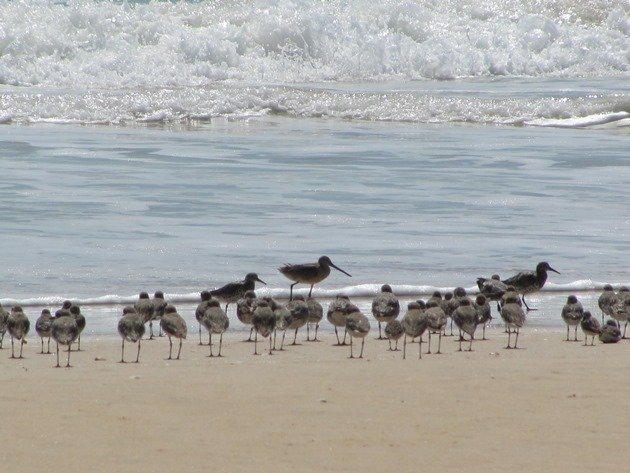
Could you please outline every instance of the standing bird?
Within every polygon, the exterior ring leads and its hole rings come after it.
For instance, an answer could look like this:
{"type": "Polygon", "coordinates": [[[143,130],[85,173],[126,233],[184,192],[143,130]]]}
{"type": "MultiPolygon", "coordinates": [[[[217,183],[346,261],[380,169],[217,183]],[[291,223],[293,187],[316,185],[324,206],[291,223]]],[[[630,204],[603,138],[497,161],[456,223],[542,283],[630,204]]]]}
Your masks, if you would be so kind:
{"type": "Polygon", "coordinates": [[[500,300],[504,293],[506,292],[507,286],[504,282],[501,281],[499,275],[491,275],[491,278],[482,278],[484,277],[477,278],[477,285],[480,293],[485,296],[489,300],[496,301],[500,300]]]}
{"type": "Polygon", "coordinates": [[[246,292],[255,290],[255,283],[259,282],[266,285],[264,281],[260,279],[256,273],[248,273],[244,280],[235,282],[229,283],[217,289],[211,290],[210,293],[212,296],[225,303],[225,311],[227,314],[227,310],[230,303],[236,303],[239,299],[243,298],[246,292]]]}
{"type": "Polygon", "coordinates": [[[585,347],[587,344],[587,337],[590,336],[592,337],[591,346],[594,344],[594,340],[595,336],[601,334],[601,327],[599,322],[591,315],[590,311],[584,311],[583,317],[580,323],[581,328],[585,336],[584,345],[585,347]]]}
{"type": "Polygon", "coordinates": [[[577,336],[577,329],[582,319],[584,312],[582,304],[580,303],[575,295],[568,296],[566,304],[562,308],[561,316],[563,320],[567,325],[567,336],[566,341],[569,341],[569,336],[570,326],[574,326],[574,341],[578,341],[577,336]]]}
{"type": "Polygon", "coordinates": [[[124,351],[125,341],[138,344],[136,363],[138,363],[141,346],[141,339],[145,333],[145,326],[143,318],[138,314],[134,307],[128,306],[123,309],[123,315],[119,321],[117,326],[119,334],[122,338],[121,363],[125,363],[124,356],[124,351]]]}
{"type": "Polygon", "coordinates": [[[9,314],[2,306],[0,303],[0,349],[4,348],[3,347],[3,340],[7,329],[7,325],[9,314]]]}
{"type": "Polygon", "coordinates": [[[182,342],[187,336],[187,326],[183,318],[177,312],[176,308],[169,304],[166,307],[160,322],[161,329],[165,332],[169,339],[170,348],[168,360],[172,360],[172,337],[179,339],[179,348],[176,360],[179,360],[182,346],[182,342]]]}
{"type": "Polygon", "coordinates": [[[622,286],[616,296],[616,302],[612,310],[611,317],[615,319],[618,323],[618,327],[621,328],[621,322],[625,322],[623,334],[622,338],[626,338],[626,330],[628,322],[630,318],[630,291],[626,286],[622,286]]]}
{"type": "Polygon", "coordinates": [[[343,342],[340,341],[338,333],[338,327],[344,327],[345,330],[346,322],[346,318],[349,312],[348,311],[349,307],[352,306],[348,296],[340,294],[334,300],[330,302],[327,312],[327,319],[334,327],[335,333],[337,340],[337,346],[341,346],[346,344],[345,340],[347,331],[344,332],[344,337],[343,342]]]}
{"type": "MultiPolygon", "coordinates": [[[[154,311],[150,323],[150,339],[153,339],[153,333],[152,326],[154,320],[159,325],[162,316],[167,305],[164,295],[163,291],[155,291],[152,301],[154,307],[154,311]]],[[[163,336],[160,328],[158,336],[163,336]]]]}
{"type": "Polygon", "coordinates": [[[473,306],[477,313],[477,321],[479,325],[482,325],[483,334],[482,336],[482,340],[486,340],[485,333],[486,327],[492,319],[491,313],[491,309],[487,299],[483,294],[478,294],[473,304],[473,306]]]}
{"type": "Polygon", "coordinates": [[[502,318],[506,325],[508,333],[508,344],[506,349],[517,348],[517,345],[520,328],[524,325],[526,317],[521,305],[521,299],[516,292],[507,292],[503,299],[500,313],[502,318]],[[516,333],[516,338],[514,347],[511,347],[511,335],[513,331],[516,333]]]}
{"type": "Polygon", "coordinates": [[[440,305],[438,305],[435,299],[431,299],[426,303],[426,307],[424,313],[427,322],[428,340],[428,349],[427,354],[431,354],[431,336],[434,332],[438,334],[438,347],[437,354],[441,354],[441,342],[442,334],[445,329],[448,320],[446,315],[440,305]]]}
{"type": "Polygon", "coordinates": [[[218,357],[221,357],[222,341],[223,333],[229,328],[229,320],[225,312],[221,308],[218,300],[214,299],[208,300],[208,306],[201,320],[201,322],[208,331],[209,335],[209,342],[210,352],[209,357],[213,357],[211,340],[212,334],[216,334],[220,335],[218,357]]]}
{"type": "Polygon", "coordinates": [[[199,346],[203,345],[201,336],[202,330],[202,319],[208,306],[211,296],[209,291],[204,290],[200,292],[201,301],[196,308],[195,313],[195,317],[198,323],[199,341],[199,346]]]}
{"type": "Polygon", "coordinates": [[[321,256],[316,263],[294,264],[287,264],[277,269],[286,277],[295,282],[290,285],[290,300],[292,300],[292,290],[295,285],[301,283],[310,284],[310,289],[308,297],[311,297],[313,286],[328,277],[330,273],[330,268],[332,267],[350,277],[350,274],[333,264],[329,257],[325,256],[321,256]]]}
{"type": "Polygon", "coordinates": [[[607,284],[603,287],[603,291],[598,300],[598,305],[602,313],[601,320],[602,318],[602,324],[604,324],[604,316],[606,315],[612,317],[613,308],[617,301],[617,297],[611,284],[607,284]]]}
{"type": "Polygon", "coordinates": [[[619,328],[617,323],[613,320],[609,319],[602,327],[598,337],[601,342],[606,344],[611,343],[616,343],[620,341],[622,337],[621,332],[619,328]]]}
{"type": "Polygon", "coordinates": [[[401,321],[395,319],[388,323],[385,327],[385,333],[389,341],[389,351],[399,351],[398,346],[398,340],[402,337],[405,332],[403,327],[401,321]],[[392,340],[396,341],[395,342],[395,347],[396,348],[392,349],[392,340]]]}
{"type": "Polygon", "coordinates": [[[142,291],[144,292],[140,292],[138,301],[133,305],[137,313],[142,319],[145,324],[151,321],[153,317],[154,310],[154,306],[152,302],[149,297],[149,293],[142,291]]]}
{"type": "Polygon", "coordinates": [[[309,315],[309,310],[308,306],[303,295],[298,295],[285,306],[291,314],[291,317],[286,330],[295,330],[293,345],[298,345],[297,340],[297,334],[299,329],[308,323],[309,315]]]}
{"type": "Polygon", "coordinates": [[[521,293],[522,301],[528,311],[537,309],[531,309],[527,304],[524,298],[525,295],[540,291],[546,282],[548,276],[546,272],[551,271],[560,274],[559,272],[554,269],[546,262],[541,262],[537,264],[535,271],[524,271],[519,273],[514,276],[503,281],[506,286],[513,286],[520,295],[521,293]]]}
{"type": "Polygon", "coordinates": [[[413,340],[414,338],[419,337],[419,359],[421,359],[421,353],[422,337],[428,326],[426,317],[424,315],[424,310],[418,302],[412,302],[407,305],[407,310],[401,321],[404,331],[403,354],[403,359],[406,359],[406,351],[407,337],[409,337],[413,340]]]}
{"type": "Polygon", "coordinates": [[[7,321],[7,329],[11,337],[12,354],[10,358],[16,358],[14,354],[14,339],[20,340],[20,353],[18,358],[23,358],[22,354],[23,346],[26,342],[24,338],[27,334],[30,328],[30,322],[24,313],[21,306],[13,306],[7,321]]]}
{"type": "Polygon", "coordinates": [[[41,339],[41,350],[40,354],[44,354],[44,338],[48,338],[47,345],[47,354],[50,354],[50,343],[51,333],[53,318],[49,309],[43,309],[40,316],[36,321],[35,329],[38,335],[41,339]]]}
{"type": "Polygon", "coordinates": [[[400,312],[400,305],[397,297],[393,294],[391,286],[386,284],[381,287],[381,291],[375,297],[372,302],[372,314],[378,322],[379,332],[378,340],[382,340],[381,323],[388,323],[397,318],[400,312]]]}
{"type": "Polygon", "coordinates": [[[77,351],[81,351],[80,345],[81,339],[81,334],[84,329],[86,325],[86,321],[85,317],[81,314],[79,305],[72,304],[69,310],[71,314],[71,316],[75,318],[79,332],[77,339],[77,351]]]}
{"type": "Polygon", "coordinates": [[[51,335],[56,344],[56,351],[57,363],[56,367],[60,367],[59,360],[59,345],[67,345],[68,347],[67,362],[66,367],[70,367],[70,357],[71,345],[76,340],[79,335],[79,329],[76,320],[72,315],[68,309],[61,309],[56,311],[51,330],[51,335]]]}
{"type": "Polygon", "coordinates": [[[249,342],[253,342],[252,336],[254,332],[254,328],[252,324],[252,319],[254,310],[257,306],[256,293],[252,290],[248,290],[244,295],[244,296],[237,301],[237,309],[236,314],[239,321],[245,325],[250,326],[250,331],[249,338],[245,341],[249,342]]]}
{"type": "Polygon", "coordinates": [[[323,308],[321,304],[313,297],[309,297],[306,301],[309,309],[309,316],[307,326],[307,341],[320,341],[317,339],[317,335],[319,324],[323,317],[323,308]],[[312,340],[310,338],[309,329],[312,324],[315,324],[315,334],[312,340]]]}
{"type": "MultiPolygon", "coordinates": [[[[468,351],[472,351],[472,343],[478,322],[478,318],[477,313],[469,298],[462,298],[459,305],[453,312],[453,320],[459,329],[470,336],[470,342],[468,351]]],[[[460,336],[459,341],[459,351],[462,351],[461,345],[463,337],[460,336]]]]}
{"type": "MultiPolygon", "coordinates": [[[[451,318],[450,330],[450,334],[448,336],[453,336],[452,323],[452,313],[454,309],[452,302],[454,296],[452,292],[445,292],[444,298],[440,304],[440,306],[443,310],[447,316],[447,318],[451,318]]],[[[444,329],[444,336],[447,336],[445,331],[444,329]]]]}
{"type": "Polygon", "coordinates": [[[365,339],[370,330],[370,324],[368,318],[363,314],[360,311],[356,306],[349,307],[349,312],[346,318],[346,328],[350,337],[350,358],[354,358],[353,353],[353,338],[361,338],[362,342],[360,354],[358,358],[363,358],[363,354],[365,339]]]}
{"type": "Polygon", "coordinates": [[[269,355],[272,355],[272,339],[271,335],[275,328],[276,322],[276,316],[266,300],[260,300],[258,303],[252,317],[252,323],[256,332],[255,343],[255,348],[254,355],[258,355],[257,350],[257,339],[259,334],[264,338],[269,337],[269,355]]]}
{"type": "Polygon", "coordinates": [[[292,322],[292,316],[290,312],[285,305],[279,304],[272,299],[267,301],[274,314],[276,320],[273,337],[273,350],[276,350],[276,338],[278,330],[283,332],[282,337],[281,346],[279,350],[283,351],[284,342],[288,325],[292,322]]]}

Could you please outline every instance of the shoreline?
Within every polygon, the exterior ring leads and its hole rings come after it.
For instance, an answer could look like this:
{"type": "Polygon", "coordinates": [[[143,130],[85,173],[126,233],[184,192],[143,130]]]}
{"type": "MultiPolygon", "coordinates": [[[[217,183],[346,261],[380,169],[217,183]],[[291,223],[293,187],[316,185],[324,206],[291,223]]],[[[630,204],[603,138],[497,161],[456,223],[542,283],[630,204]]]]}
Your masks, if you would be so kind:
{"type": "MultiPolygon", "coordinates": [[[[520,340],[523,350],[504,350],[507,337],[497,326],[487,330],[488,341],[475,341],[472,352],[459,353],[452,337],[442,340],[443,355],[425,355],[417,360],[417,344],[408,347],[407,359],[402,361],[402,352],[387,352],[387,341],[376,341],[374,326],[366,342],[364,360],[348,360],[349,347],[331,347],[335,335],[324,333],[320,343],[306,343],[272,355],[253,356],[253,343],[241,343],[241,332],[224,337],[223,358],[207,358],[208,346],[197,346],[196,331],[184,342],[181,360],[165,361],[169,347],[165,340],[143,342],[140,363],[119,364],[120,338],[84,336],[83,352],[71,354],[72,369],[54,368],[55,355],[36,355],[40,345],[29,339],[24,360],[10,360],[10,341],[0,353],[0,365],[5,377],[3,396],[6,428],[0,436],[2,465],[27,473],[50,467],[68,472],[97,471],[104,465],[124,471],[202,471],[212,467],[221,471],[374,471],[389,468],[407,472],[422,466],[429,471],[503,471],[508,467],[518,471],[586,471],[615,467],[621,472],[630,458],[626,447],[627,423],[621,414],[630,381],[624,373],[630,353],[627,339],[611,346],[596,342],[593,348],[563,341],[566,331],[554,329],[523,330],[520,340]]],[[[135,358],[135,346],[126,346],[127,359],[135,358]]]]}

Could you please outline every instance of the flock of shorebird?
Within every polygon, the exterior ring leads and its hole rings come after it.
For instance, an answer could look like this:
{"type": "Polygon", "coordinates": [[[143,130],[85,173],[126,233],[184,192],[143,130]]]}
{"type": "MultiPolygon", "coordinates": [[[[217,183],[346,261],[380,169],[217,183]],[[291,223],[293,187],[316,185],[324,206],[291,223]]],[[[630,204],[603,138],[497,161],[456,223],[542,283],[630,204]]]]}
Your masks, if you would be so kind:
{"type": "MultiPolygon", "coordinates": [[[[492,318],[490,301],[494,301],[508,333],[507,349],[517,348],[519,333],[525,321],[527,311],[534,310],[525,303],[525,296],[538,291],[545,285],[548,270],[560,274],[546,262],[540,262],[534,271],[525,271],[503,281],[496,274],[490,278],[477,278],[479,292],[473,301],[461,286],[443,295],[437,290],[427,301],[419,300],[410,302],[402,319],[397,319],[401,312],[400,302],[386,283],[372,301],[372,314],[379,327],[379,339],[389,339],[389,350],[398,351],[398,340],[403,339],[403,358],[406,357],[407,338],[419,341],[419,359],[422,354],[422,336],[428,334],[428,353],[431,353],[431,335],[438,335],[437,353],[441,353],[441,338],[446,335],[448,321],[459,329],[459,352],[463,341],[468,341],[470,352],[477,327],[482,326],[485,341],[485,328],[492,318]],[[381,324],[385,324],[384,337],[381,324]],[[516,338],[512,347],[512,334],[516,338]]],[[[220,288],[201,292],[201,301],[194,312],[199,325],[199,344],[202,345],[202,326],[208,331],[209,356],[221,356],[223,333],[229,328],[228,306],[235,302],[238,321],[251,327],[248,341],[254,341],[254,354],[258,354],[258,337],[269,338],[269,355],[275,350],[283,350],[287,330],[294,330],[293,345],[297,344],[298,329],[307,325],[307,341],[317,341],[317,332],[324,313],[322,305],[311,297],[313,286],[326,278],[332,267],[348,276],[352,275],[333,264],[328,256],[321,256],[317,263],[286,265],[278,270],[292,281],[289,302],[283,305],[270,297],[256,297],[255,282],[265,283],[254,273],[247,274],[244,280],[227,284],[220,288]],[[293,287],[299,283],[311,285],[308,296],[293,296],[293,287]],[[218,354],[213,354],[212,335],[219,335],[218,354]],[[277,332],[282,332],[280,347],[276,348],[277,332]],[[309,334],[314,328],[314,338],[309,334]]],[[[142,339],[149,323],[149,339],[154,339],[153,322],[159,323],[160,337],[164,331],[169,340],[169,359],[173,359],[173,338],[180,341],[176,359],[180,358],[182,342],[187,336],[187,324],[174,306],[166,301],[162,292],[158,290],[151,299],[147,292],[141,292],[135,305],[125,307],[118,323],[118,332],[122,338],[121,363],[125,362],[125,342],[137,343],[136,364],[139,360],[142,339]]],[[[616,293],[611,285],[606,285],[598,301],[602,314],[602,325],[586,310],[574,295],[569,296],[561,315],[567,326],[567,341],[570,327],[574,327],[574,340],[577,341],[577,326],[581,326],[586,338],[591,335],[591,346],[596,335],[604,343],[614,343],[625,337],[625,329],[630,319],[630,289],[623,287],[616,293]],[[611,317],[604,325],[604,315],[611,317]],[[623,336],[620,322],[625,322],[623,336]]],[[[48,353],[50,353],[50,337],[57,343],[57,368],[59,364],[59,346],[68,346],[66,367],[70,367],[71,346],[76,342],[80,351],[80,335],[87,323],[78,305],[66,300],[53,317],[49,309],[43,310],[35,325],[36,331],[41,338],[41,353],[44,353],[44,338],[48,338],[48,353]]],[[[350,336],[350,358],[354,358],[353,339],[361,339],[359,359],[363,357],[365,339],[370,330],[370,321],[346,295],[339,295],[328,305],[327,320],[333,325],[338,345],[346,345],[346,336],[350,336]],[[342,340],[338,333],[342,327],[345,331],[342,340]]],[[[6,330],[11,335],[12,358],[22,358],[22,348],[31,324],[20,306],[14,306],[9,313],[0,306],[0,349],[6,330]],[[19,356],[15,357],[14,340],[19,341],[19,356]]]]}

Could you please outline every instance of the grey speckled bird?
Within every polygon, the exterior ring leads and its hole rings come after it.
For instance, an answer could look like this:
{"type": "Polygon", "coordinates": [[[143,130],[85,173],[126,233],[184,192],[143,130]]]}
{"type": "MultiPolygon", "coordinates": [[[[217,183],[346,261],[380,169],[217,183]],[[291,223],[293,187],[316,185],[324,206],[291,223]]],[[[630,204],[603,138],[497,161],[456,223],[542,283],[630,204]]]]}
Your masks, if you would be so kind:
{"type": "MultiPolygon", "coordinates": [[[[159,323],[166,307],[168,304],[165,299],[163,291],[156,291],[153,296],[152,303],[154,307],[153,315],[152,315],[149,326],[150,330],[150,339],[154,339],[153,330],[153,322],[155,321],[159,328],[159,323]]],[[[158,336],[163,336],[162,332],[160,327],[158,336]]]]}
{"type": "Polygon", "coordinates": [[[473,304],[477,314],[478,324],[482,326],[482,340],[486,340],[485,334],[487,325],[489,324],[492,319],[491,312],[491,308],[487,298],[482,294],[478,294],[473,304]]]}
{"type": "Polygon", "coordinates": [[[257,341],[258,335],[264,338],[269,337],[269,355],[272,355],[272,338],[271,336],[275,328],[276,322],[276,316],[266,300],[260,300],[257,305],[252,317],[252,322],[256,335],[254,343],[255,343],[255,348],[254,355],[258,355],[257,350],[257,341]]]}
{"type": "Polygon", "coordinates": [[[309,309],[309,314],[307,326],[307,337],[306,341],[320,341],[317,339],[317,335],[319,324],[323,317],[323,307],[316,299],[312,297],[308,297],[306,301],[309,309]],[[315,325],[314,336],[313,340],[310,337],[310,326],[314,324],[315,325]]]}
{"type": "Polygon", "coordinates": [[[36,321],[35,328],[38,335],[41,339],[41,349],[40,354],[44,354],[44,338],[47,338],[47,350],[46,354],[50,354],[50,342],[52,326],[54,319],[49,309],[43,309],[40,316],[36,321]]]}
{"type": "Polygon", "coordinates": [[[201,302],[197,306],[195,312],[195,317],[198,323],[199,342],[198,345],[204,345],[202,341],[202,319],[208,306],[209,301],[211,300],[211,296],[209,291],[204,290],[200,292],[201,302]]]}
{"type": "Polygon", "coordinates": [[[381,323],[388,323],[397,318],[400,312],[400,304],[398,298],[393,293],[391,286],[385,283],[381,288],[379,293],[374,298],[372,302],[372,314],[378,323],[379,333],[378,340],[384,339],[381,330],[381,323]]]}
{"type": "Polygon", "coordinates": [[[209,357],[213,357],[212,344],[212,335],[217,333],[220,337],[218,354],[216,356],[221,357],[222,341],[223,333],[229,328],[229,320],[226,314],[220,306],[219,301],[214,299],[208,300],[208,305],[202,318],[201,322],[208,331],[209,333],[209,342],[210,352],[209,357]]]}
{"type": "Polygon", "coordinates": [[[176,338],[179,339],[179,347],[177,357],[178,361],[180,357],[183,339],[186,339],[187,335],[187,326],[183,318],[177,312],[176,308],[169,304],[165,309],[164,314],[160,322],[161,328],[168,337],[170,347],[168,360],[172,360],[172,338],[176,338]]]}
{"type": "Polygon", "coordinates": [[[0,349],[4,348],[3,347],[3,341],[7,328],[7,323],[9,315],[9,312],[7,312],[0,303],[0,349]]]}
{"type": "Polygon", "coordinates": [[[438,349],[436,354],[441,354],[441,338],[447,324],[448,319],[442,308],[435,299],[428,299],[424,313],[427,322],[428,340],[428,345],[427,354],[431,354],[431,340],[432,334],[438,334],[438,349]]]}
{"type": "Polygon", "coordinates": [[[117,325],[118,332],[122,339],[121,359],[120,362],[125,364],[124,355],[125,341],[138,344],[136,362],[138,364],[141,347],[141,340],[145,333],[145,325],[143,317],[138,314],[134,307],[129,307],[123,308],[123,314],[117,325]]]}
{"type": "Polygon", "coordinates": [[[598,338],[603,343],[616,343],[620,341],[622,337],[621,330],[620,330],[616,321],[609,319],[606,323],[602,328],[598,338]]]}
{"type": "Polygon", "coordinates": [[[592,337],[591,346],[594,345],[594,338],[601,333],[601,327],[599,322],[591,315],[590,311],[584,311],[583,317],[580,323],[581,328],[585,336],[584,345],[585,347],[587,344],[587,337],[590,336],[592,337]]]}
{"type": "Polygon", "coordinates": [[[23,346],[25,343],[25,336],[27,335],[30,328],[30,322],[26,315],[25,315],[21,306],[13,306],[7,321],[7,329],[11,337],[12,353],[11,358],[16,358],[14,354],[14,339],[17,339],[20,343],[20,352],[18,358],[23,358],[23,346]]]}
{"type": "Polygon", "coordinates": [[[370,324],[368,318],[360,311],[358,307],[354,306],[349,308],[347,317],[346,318],[346,328],[350,337],[350,358],[354,358],[353,353],[353,342],[354,338],[361,338],[362,341],[360,354],[358,358],[363,358],[365,339],[370,330],[370,324]]]}
{"type": "Polygon", "coordinates": [[[575,295],[569,295],[565,304],[562,309],[561,316],[563,320],[567,325],[567,332],[566,341],[570,341],[569,335],[570,327],[574,327],[574,341],[578,341],[577,334],[577,329],[582,319],[584,312],[583,306],[575,295]]]}
{"type": "Polygon", "coordinates": [[[294,330],[294,340],[292,345],[298,345],[297,338],[298,330],[308,323],[309,313],[309,308],[303,295],[297,295],[293,300],[289,301],[286,307],[292,315],[286,330],[294,330]]]}
{"type": "Polygon", "coordinates": [[[256,293],[252,290],[248,290],[236,303],[237,307],[236,312],[237,317],[241,323],[250,327],[250,331],[249,338],[244,341],[250,342],[254,341],[253,337],[254,329],[252,322],[253,313],[257,305],[257,300],[256,293]]]}
{"type": "Polygon", "coordinates": [[[607,316],[612,317],[613,308],[617,301],[617,296],[611,284],[607,284],[603,287],[603,291],[598,300],[598,305],[602,313],[601,316],[601,323],[604,324],[604,317],[607,316]]]}
{"type": "Polygon", "coordinates": [[[427,320],[424,316],[424,310],[418,302],[412,302],[408,304],[406,312],[401,320],[404,331],[403,354],[403,359],[406,359],[406,351],[407,337],[411,337],[413,339],[417,337],[419,338],[419,359],[421,359],[421,354],[422,336],[428,327],[427,320]]]}
{"type": "Polygon", "coordinates": [[[346,336],[347,332],[345,329],[347,316],[349,312],[349,308],[354,306],[350,301],[348,296],[340,293],[334,300],[330,302],[327,312],[327,320],[333,325],[337,341],[337,346],[346,345],[346,336]],[[344,327],[344,337],[343,342],[340,341],[338,333],[338,327],[344,327]]]}
{"type": "Polygon", "coordinates": [[[400,320],[395,319],[388,323],[385,327],[385,333],[389,341],[389,351],[399,351],[398,346],[398,342],[400,338],[404,335],[405,331],[400,320]],[[392,340],[395,341],[395,348],[392,349],[392,340]]]}
{"type": "Polygon", "coordinates": [[[522,308],[521,303],[521,299],[516,292],[507,291],[502,300],[500,315],[507,327],[508,335],[508,344],[506,349],[516,349],[519,335],[520,329],[525,323],[525,313],[522,308]],[[514,347],[511,346],[511,334],[514,332],[516,336],[514,347]]]}
{"type": "Polygon", "coordinates": [[[133,305],[137,313],[142,319],[145,324],[152,321],[155,308],[152,301],[151,301],[147,292],[140,292],[138,301],[133,305]]]}
{"type": "MultiPolygon", "coordinates": [[[[472,344],[478,321],[477,313],[473,305],[469,299],[463,298],[458,306],[453,313],[453,320],[457,327],[464,333],[468,334],[470,338],[469,348],[468,351],[472,351],[472,344]]],[[[459,336],[459,351],[463,351],[461,345],[463,337],[459,336]]]]}
{"type": "Polygon", "coordinates": [[[68,309],[61,309],[56,311],[55,315],[55,319],[52,324],[51,333],[52,338],[56,341],[56,356],[57,362],[56,367],[60,367],[59,358],[59,345],[68,345],[67,362],[66,367],[71,367],[70,362],[71,345],[79,337],[79,330],[76,319],[72,315],[68,309]]]}

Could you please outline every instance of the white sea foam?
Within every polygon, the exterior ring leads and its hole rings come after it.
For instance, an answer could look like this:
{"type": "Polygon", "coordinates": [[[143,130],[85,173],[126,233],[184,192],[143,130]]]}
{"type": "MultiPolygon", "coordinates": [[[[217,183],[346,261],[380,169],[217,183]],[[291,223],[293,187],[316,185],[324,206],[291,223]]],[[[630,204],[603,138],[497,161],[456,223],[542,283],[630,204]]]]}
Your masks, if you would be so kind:
{"type": "MultiPolygon", "coordinates": [[[[375,2],[364,0],[313,2],[303,0],[121,3],[85,0],[63,2],[20,0],[0,3],[0,106],[3,122],[148,123],[204,121],[218,116],[239,118],[269,114],[385,121],[523,124],[615,113],[630,109],[627,91],[560,91],[542,96],[518,97],[492,94],[503,86],[489,83],[481,95],[466,87],[447,86],[437,91],[426,81],[533,78],[564,79],[614,77],[627,79],[630,70],[629,3],[606,0],[544,2],[540,0],[511,0],[499,1],[457,0],[413,2],[402,0],[375,2]],[[362,90],[356,84],[389,84],[362,90]]],[[[566,120],[557,126],[570,126],[566,120]]]]}

